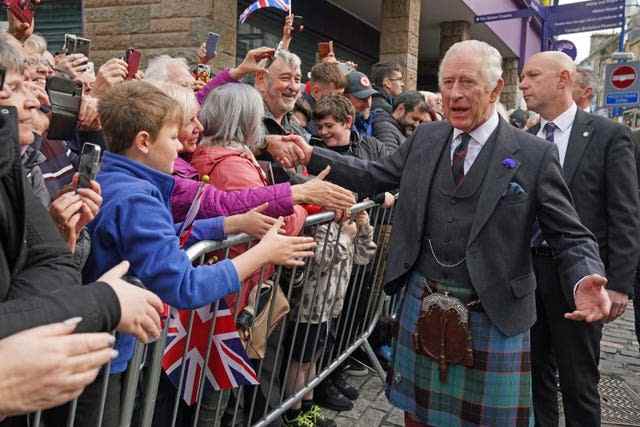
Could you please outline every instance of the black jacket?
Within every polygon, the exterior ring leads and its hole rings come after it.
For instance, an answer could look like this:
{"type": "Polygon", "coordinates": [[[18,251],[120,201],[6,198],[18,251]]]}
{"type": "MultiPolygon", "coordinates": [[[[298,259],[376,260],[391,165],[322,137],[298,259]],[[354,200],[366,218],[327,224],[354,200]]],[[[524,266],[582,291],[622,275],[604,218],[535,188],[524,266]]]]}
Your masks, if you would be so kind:
{"type": "Polygon", "coordinates": [[[120,308],[118,298],[110,287],[102,282],[81,287],[79,269],[58,233],[49,215],[33,194],[24,177],[18,153],[16,116],[15,109],[4,107],[0,109],[0,142],[4,147],[0,152],[0,274],[0,338],[28,328],[61,321],[78,316],[84,319],[77,328],[77,332],[100,331],[112,331],[120,321],[120,308]]]}
{"type": "MultiPolygon", "coordinates": [[[[607,289],[631,295],[640,247],[640,204],[638,196],[638,182],[634,148],[628,128],[598,115],[586,113],[578,108],[573,124],[562,170],[564,178],[572,194],[575,208],[579,215],[581,222],[594,234],[598,242],[601,258],[605,265],[608,282],[607,289]]],[[[528,131],[536,135],[539,129],[538,125],[528,131]]]]}
{"type": "Polygon", "coordinates": [[[391,114],[383,110],[379,110],[371,113],[372,117],[372,134],[385,145],[386,152],[389,154],[393,153],[406,139],[406,138],[401,129],[399,123],[395,120],[391,114]]]}

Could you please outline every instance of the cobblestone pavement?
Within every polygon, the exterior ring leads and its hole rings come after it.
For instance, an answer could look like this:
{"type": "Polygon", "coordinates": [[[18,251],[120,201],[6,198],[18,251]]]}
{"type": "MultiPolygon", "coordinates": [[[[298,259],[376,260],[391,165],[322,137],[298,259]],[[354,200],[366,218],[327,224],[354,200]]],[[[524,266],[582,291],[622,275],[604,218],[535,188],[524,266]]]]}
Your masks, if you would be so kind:
{"type": "MultiPolygon", "coordinates": [[[[614,322],[605,326],[601,347],[602,351],[600,369],[603,377],[611,377],[622,380],[632,389],[630,394],[635,406],[629,409],[640,414],[640,356],[634,330],[633,307],[629,306],[624,315],[614,322]]],[[[338,413],[325,410],[328,415],[336,421],[338,427],[357,426],[376,427],[380,426],[391,427],[404,425],[402,412],[390,405],[383,392],[383,382],[376,376],[371,375],[364,377],[349,377],[349,382],[360,388],[360,398],[354,403],[354,407],[351,411],[338,413]]],[[[633,425],[640,426],[640,423],[607,424],[605,417],[603,426],[608,427],[624,425],[633,425]]],[[[603,406],[607,399],[606,393],[603,397],[603,406]]]]}

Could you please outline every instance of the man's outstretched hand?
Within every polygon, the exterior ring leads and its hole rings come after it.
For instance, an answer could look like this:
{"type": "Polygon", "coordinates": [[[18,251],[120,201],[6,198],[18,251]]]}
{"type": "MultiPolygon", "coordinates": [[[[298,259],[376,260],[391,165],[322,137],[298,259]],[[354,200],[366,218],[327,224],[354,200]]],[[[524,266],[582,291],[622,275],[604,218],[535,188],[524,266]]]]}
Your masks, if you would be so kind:
{"type": "Polygon", "coordinates": [[[593,322],[606,319],[609,316],[611,308],[611,301],[605,287],[606,287],[607,279],[597,274],[593,274],[586,277],[581,280],[575,293],[575,299],[576,309],[574,312],[565,314],[565,318],[577,321],[593,322]]]}

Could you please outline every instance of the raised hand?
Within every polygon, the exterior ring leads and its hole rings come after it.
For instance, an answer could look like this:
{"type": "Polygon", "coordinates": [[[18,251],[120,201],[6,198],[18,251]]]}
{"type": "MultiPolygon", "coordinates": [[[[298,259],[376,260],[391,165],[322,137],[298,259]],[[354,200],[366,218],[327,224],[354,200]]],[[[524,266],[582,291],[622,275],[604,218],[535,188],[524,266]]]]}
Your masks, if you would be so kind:
{"type": "Polygon", "coordinates": [[[269,263],[291,267],[304,265],[304,261],[302,258],[310,257],[314,255],[313,250],[317,244],[312,237],[298,237],[281,235],[279,232],[283,225],[283,219],[279,218],[256,247],[260,247],[267,253],[269,263]]]}
{"type": "Polygon", "coordinates": [[[261,213],[268,207],[268,203],[265,203],[243,214],[235,215],[225,218],[224,226],[225,234],[245,233],[251,236],[260,238],[266,234],[277,221],[276,219],[263,214],[261,213]]]}
{"type": "Polygon", "coordinates": [[[100,67],[97,72],[96,77],[92,90],[95,95],[99,97],[115,85],[124,81],[128,73],[127,68],[127,63],[121,59],[117,58],[112,58],[100,67]]]}
{"type": "Polygon", "coordinates": [[[66,321],[27,330],[0,340],[0,357],[3,361],[0,365],[0,415],[5,416],[17,415],[58,406],[79,396],[87,385],[93,382],[102,366],[117,356],[117,352],[112,347],[115,341],[114,337],[107,333],[94,333],[72,334],[82,318],[74,318],[66,321]]]}
{"type": "Polygon", "coordinates": [[[605,288],[607,279],[597,274],[593,274],[582,279],[575,293],[575,299],[576,309],[574,312],[565,314],[565,318],[577,321],[584,321],[588,323],[606,319],[609,316],[611,308],[611,302],[605,288]]]}
{"type": "Polygon", "coordinates": [[[328,165],[323,171],[314,178],[303,184],[296,185],[292,186],[292,192],[294,203],[304,203],[315,204],[326,208],[330,210],[345,210],[351,207],[356,203],[355,198],[352,192],[332,183],[325,181],[325,179],[330,172],[330,168],[328,165]]]}
{"type": "Polygon", "coordinates": [[[236,67],[229,70],[229,74],[233,79],[238,80],[249,74],[255,73],[261,71],[265,71],[265,68],[260,63],[262,60],[273,56],[275,52],[275,49],[266,47],[260,47],[249,51],[241,64],[236,67]]]}
{"type": "Polygon", "coordinates": [[[64,73],[68,75],[71,79],[76,80],[80,78],[81,74],[85,72],[88,68],[88,64],[89,60],[86,56],[80,53],[73,53],[75,54],[63,55],[56,57],[56,70],[64,73]]]}
{"type": "Polygon", "coordinates": [[[160,315],[163,311],[163,305],[161,300],[154,294],[148,291],[133,285],[122,279],[129,269],[129,263],[124,261],[105,273],[98,281],[107,283],[112,288],[119,300],[121,309],[121,317],[120,322],[117,327],[117,331],[133,334],[146,344],[158,338],[161,332],[161,326],[160,315]]]}

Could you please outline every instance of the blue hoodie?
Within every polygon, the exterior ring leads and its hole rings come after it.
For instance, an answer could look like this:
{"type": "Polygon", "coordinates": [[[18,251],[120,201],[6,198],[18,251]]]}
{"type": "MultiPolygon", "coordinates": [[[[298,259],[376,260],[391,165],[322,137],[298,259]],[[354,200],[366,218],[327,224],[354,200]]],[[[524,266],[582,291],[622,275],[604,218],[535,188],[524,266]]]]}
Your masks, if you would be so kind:
{"type": "MultiPolygon", "coordinates": [[[[83,283],[93,283],[104,273],[126,259],[131,266],[128,274],[134,275],[142,281],[148,289],[156,293],[163,301],[176,308],[189,309],[201,307],[239,290],[240,282],[236,269],[230,260],[224,260],[213,265],[193,267],[185,252],[180,249],[177,234],[180,224],[173,224],[169,203],[174,183],[173,177],[122,156],[106,152],[97,179],[102,188],[103,204],[97,216],[88,226],[92,244],[91,251],[83,272],[83,283]]],[[[223,217],[194,221],[191,237],[187,245],[200,240],[224,240],[223,217]]],[[[135,337],[125,334],[118,334],[116,345],[119,355],[112,363],[111,373],[119,373],[125,371],[133,353],[135,337]]]]}

